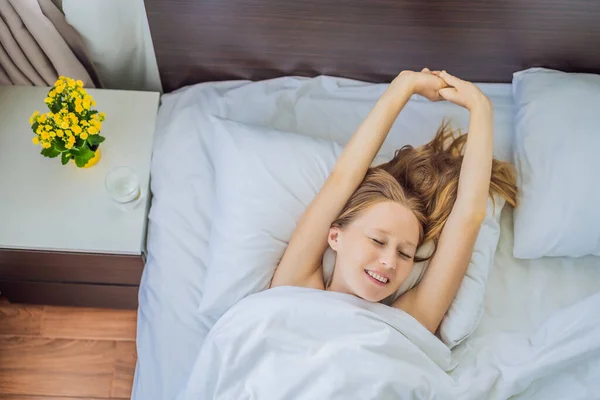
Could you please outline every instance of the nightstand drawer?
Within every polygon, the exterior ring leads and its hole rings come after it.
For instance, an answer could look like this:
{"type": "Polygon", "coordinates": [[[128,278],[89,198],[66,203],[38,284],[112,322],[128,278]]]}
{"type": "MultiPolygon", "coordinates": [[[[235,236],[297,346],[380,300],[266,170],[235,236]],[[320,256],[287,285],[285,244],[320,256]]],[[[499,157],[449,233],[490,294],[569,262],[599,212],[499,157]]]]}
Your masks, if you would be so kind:
{"type": "Polygon", "coordinates": [[[91,283],[129,285],[139,285],[144,265],[144,261],[141,255],[137,256],[46,251],[0,249],[0,279],[11,280],[82,283],[91,283]]]}
{"type": "Polygon", "coordinates": [[[43,282],[12,281],[0,280],[0,291],[2,296],[7,298],[10,302],[50,305],[108,308],[127,309],[136,309],[138,302],[138,286],[123,286],[43,282]]]}

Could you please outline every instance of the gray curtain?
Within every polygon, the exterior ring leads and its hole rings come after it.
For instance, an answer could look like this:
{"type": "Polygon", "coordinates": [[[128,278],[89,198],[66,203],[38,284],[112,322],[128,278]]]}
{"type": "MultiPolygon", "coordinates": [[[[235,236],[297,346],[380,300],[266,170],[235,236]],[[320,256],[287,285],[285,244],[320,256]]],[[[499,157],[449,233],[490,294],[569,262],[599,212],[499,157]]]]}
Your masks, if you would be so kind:
{"type": "Polygon", "coordinates": [[[0,0],[0,85],[22,85],[51,86],[60,75],[82,80],[85,87],[102,87],[94,67],[86,50],[81,37],[73,27],[67,23],[65,17],[51,0],[0,0]]]}

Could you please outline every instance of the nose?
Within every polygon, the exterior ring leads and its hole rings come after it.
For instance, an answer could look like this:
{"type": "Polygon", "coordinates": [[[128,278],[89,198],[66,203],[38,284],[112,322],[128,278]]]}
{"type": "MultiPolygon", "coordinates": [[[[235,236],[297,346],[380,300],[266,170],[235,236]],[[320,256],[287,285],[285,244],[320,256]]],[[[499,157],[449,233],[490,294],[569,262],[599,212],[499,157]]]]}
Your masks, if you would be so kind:
{"type": "Polygon", "coordinates": [[[386,268],[395,269],[396,267],[396,254],[395,250],[385,250],[380,254],[379,259],[380,264],[384,265],[386,268]]]}

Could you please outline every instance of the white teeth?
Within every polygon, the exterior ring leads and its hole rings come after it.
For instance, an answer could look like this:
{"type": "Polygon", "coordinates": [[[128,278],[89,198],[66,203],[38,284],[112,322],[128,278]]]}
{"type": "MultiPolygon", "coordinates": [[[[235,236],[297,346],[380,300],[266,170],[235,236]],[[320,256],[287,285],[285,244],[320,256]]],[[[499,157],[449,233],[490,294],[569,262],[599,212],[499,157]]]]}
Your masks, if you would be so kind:
{"type": "Polygon", "coordinates": [[[367,273],[372,277],[383,283],[387,283],[388,282],[388,278],[381,276],[378,274],[369,270],[367,270],[367,273]]]}

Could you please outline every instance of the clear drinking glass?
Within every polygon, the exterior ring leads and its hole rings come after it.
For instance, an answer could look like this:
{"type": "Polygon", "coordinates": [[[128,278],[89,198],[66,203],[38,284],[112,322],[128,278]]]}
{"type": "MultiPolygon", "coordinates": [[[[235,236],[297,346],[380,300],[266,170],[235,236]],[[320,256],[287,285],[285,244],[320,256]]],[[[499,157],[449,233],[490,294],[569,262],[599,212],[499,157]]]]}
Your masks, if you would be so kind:
{"type": "Polygon", "coordinates": [[[127,211],[132,210],[140,203],[143,196],[136,173],[131,168],[122,166],[110,170],[106,176],[105,183],[106,190],[112,199],[118,206],[120,208],[127,211]]]}

